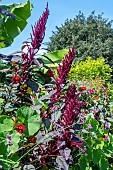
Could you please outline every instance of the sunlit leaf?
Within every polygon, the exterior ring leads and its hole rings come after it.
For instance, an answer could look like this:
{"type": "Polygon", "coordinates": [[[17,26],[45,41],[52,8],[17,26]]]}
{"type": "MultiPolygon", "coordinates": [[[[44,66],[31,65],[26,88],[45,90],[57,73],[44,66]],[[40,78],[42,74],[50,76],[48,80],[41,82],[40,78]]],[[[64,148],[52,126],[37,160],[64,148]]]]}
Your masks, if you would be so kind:
{"type": "Polygon", "coordinates": [[[43,61],[45,65],[46,65],[51,68],[54,68],[58,66],[57,64],[60,63],[64,56],[67,54],[68,50],[69,49],[62,49],[64,50],[60,50],[45,54],[45,56],[47,56],[50,60],[51,58],[52,62],[43,56],[40,57],[43,61]],[[54,61],[55,64],[53,64],[54,61]]]}
{"type": "Polygon", "coordinates": [[[30,17],[31,13],[32,6],[31,5],[29,0],[26,1],[26,2],[19,4],[4,5],[1,7],[11,13],[15,16],[15,20],[10,17],[11,16],[7,16],[3,17],[3,15],[0,15],[0,31],[1,29],[0,36],[0,48],[3,48],[11,45],[14,40],[15,37],[19,35],[22,30],[24,29],[27,24],[27,21],[26,20],[30,17]]]}

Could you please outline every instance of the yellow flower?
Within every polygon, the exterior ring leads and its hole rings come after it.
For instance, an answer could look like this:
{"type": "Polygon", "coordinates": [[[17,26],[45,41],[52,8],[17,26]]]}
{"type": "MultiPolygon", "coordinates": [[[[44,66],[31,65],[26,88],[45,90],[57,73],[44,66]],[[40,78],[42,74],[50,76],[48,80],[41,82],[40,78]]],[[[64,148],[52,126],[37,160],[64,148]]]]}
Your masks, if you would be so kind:
{"type": "Polygon", "coordinates": [[[106,136],[107,137],[108,137],[108,133],[106,134],[104,134],[103,137],[100,138],[101,141],[104,141],[106,136]]]}
{"type": "Polygon", "coordinates": [[[15,123],[16,122],[19,120],[15,117],[12,117],[12,119],[15,123]]]}

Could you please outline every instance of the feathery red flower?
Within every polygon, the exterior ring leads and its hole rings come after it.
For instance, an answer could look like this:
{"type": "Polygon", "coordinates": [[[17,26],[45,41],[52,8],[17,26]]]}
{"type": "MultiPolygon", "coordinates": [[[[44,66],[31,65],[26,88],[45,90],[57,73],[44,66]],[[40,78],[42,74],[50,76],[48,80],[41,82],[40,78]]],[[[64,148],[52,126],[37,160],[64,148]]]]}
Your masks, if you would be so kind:
{"type": "Polygon", "coordinates": [[[71,68],[71,65],[74,59],[75,55],[75,50],[74,46],[72,46],[72,50],[69,50],[67,55],[66,53],[64,60],[63,58],[62,63],[63,64],[59,64],[59,67],[57,69],[58,76],[60,80],[60,83],[63,84],[66,82],[66,79],[68,75],[71,68]]]}
{"type": "Polygon", "coordinates": [[[46,28],[45,26],[48,18],[49,12],[48,7],[48,3],[45,11],[42,15],[42,18],[41,16],[37,23],[36,22],[34,27],[32,27],[33,37],[31,34],[31,40],[32,40],[31,44],[33,49],[35,49],[39,50],[40,47],[44,37],[46,28]]]}
{"type": "Polygon", "coordinates": [[[73,124],[76,118],[80,112],[80,110],[82,106],[84,103],[79,101],[79,93],[77,93],[76,86],[75,84],[74,84],[70,86],[67,91],[65,98],[65,104],[64,108],[66,109],[63,110],[61,122],[64,122],[62,123],[64,127],[65,125],[65,127],[73,124]]]}
{"type": "Polygon", "coordinates": [[[62,60],[62,64],[59,64],[59,67],[57,68],[58,78],[55,78],[56,86],[56,93],[52,95],[51,99],[52,101],[53,102],[54,102],[60,98],[58,97],[60,97],[63,86],[63,84],[67,83],[66,82],[66,79],[68,75],[71,68],[71,65],[74,59],[75,55],[75,49],[73,45],[71,50],[69,50],[68,54],[66,54],[64,59],[62,60]]]}

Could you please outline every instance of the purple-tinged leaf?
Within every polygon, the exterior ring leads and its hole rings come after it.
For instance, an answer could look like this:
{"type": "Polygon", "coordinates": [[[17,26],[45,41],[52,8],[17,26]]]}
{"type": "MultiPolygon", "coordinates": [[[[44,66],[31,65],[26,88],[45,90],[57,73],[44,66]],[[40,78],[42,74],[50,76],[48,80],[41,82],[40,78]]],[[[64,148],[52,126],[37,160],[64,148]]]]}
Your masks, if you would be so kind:
{"type": "Polygon", "coordinates": [[[113,122],[113,118],[108,117],[105,119],[109,121],[109,122],[113,122]]]}
{"type": "Polygon", "coordinates": [[[35,81],[32,81],[28,80],[27,83],[30,88],[35,92],[37,92],[39,86],[38,85],[35,81]]]}
{"type": "Polygon", "coordinates": [[[70,157],[71,151],[69,148],[65,148],[65,149],[60,150],[60,155],[63,156],[67,161],[70,157]]]}
{"type": "Polygon", "coordinates": [[[51,124],[50,120],[47,118],[43,118],[42,120],[46,128],[49,129],[49,128],[51,124]]]}
{"type": "Polygon", "coordinates": [[[59,170],[68,170],[69,168],[69,166],[66,161],[64,157],[60,156],[56,158],[56,161],[57,165],[56,166],[58,167],[55,167],[59,170]]]}
{"type": "Polygon", "coordinates": [[[65,141],[58,141],[57,143],[57,147],[58,149],[65,145],[65,141]]]}
{"type": "Polygon", "coordinates": [[[40,112],[40,108],[41,109],[43,105],[35,105],[37,106],[33,105],[31,107],[32,109],[38,111],[36,112],[40,112]]]}
{"type": "Polygon", "coordinates": [[[81,129],[80,124],[74,124],[73,126],[74,130],[81,130],[82,128],[81,129]]]}
{"type": "Polygon", "coordinates": [[[51,116],[51,119],[56,122],[57,122],[60,117],[62,114],[62,112],[60,111],[55,111],[57,112],[53,112],[51,116]]]}

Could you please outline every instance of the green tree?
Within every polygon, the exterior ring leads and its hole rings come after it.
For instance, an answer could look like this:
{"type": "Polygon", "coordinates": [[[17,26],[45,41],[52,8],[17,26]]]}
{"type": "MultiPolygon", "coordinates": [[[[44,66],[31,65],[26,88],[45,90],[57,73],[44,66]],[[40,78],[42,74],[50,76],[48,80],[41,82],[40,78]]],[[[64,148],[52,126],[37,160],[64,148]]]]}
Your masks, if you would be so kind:
{"type": "Polygon", "coordinates": [[[108,59],[108,63],[113,67],[113,34],[112,21],[110,21],[107,19],[103,18],[103,14],[95,15],[95,12],[93,12],[86,18],[82,12],[78,12],[80,13],[73,19],[68,20],[68,19],[59,27],[56,26],[56,30],[50,38],[50,42],[48,42],[48,50],[52,51],[59,50],[64,48],[68,48],[74,44],[77,52],[76,53],[76,60],[79,61],[84,60],[89,56],[90,56],[94,59],[98,58],[98,57],[102,56],[107,59],[108,59]]]}

